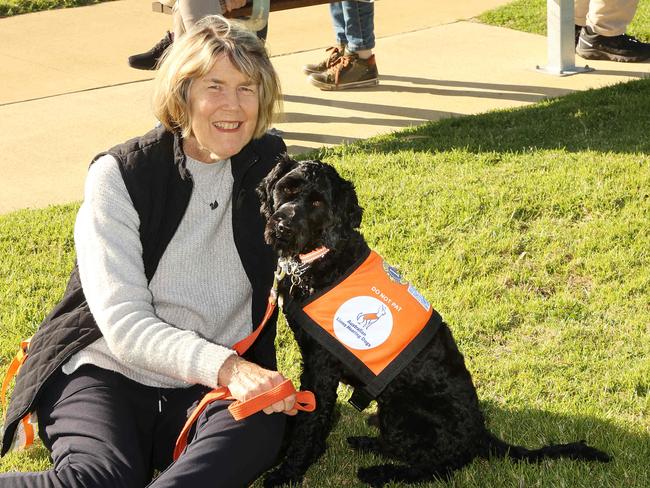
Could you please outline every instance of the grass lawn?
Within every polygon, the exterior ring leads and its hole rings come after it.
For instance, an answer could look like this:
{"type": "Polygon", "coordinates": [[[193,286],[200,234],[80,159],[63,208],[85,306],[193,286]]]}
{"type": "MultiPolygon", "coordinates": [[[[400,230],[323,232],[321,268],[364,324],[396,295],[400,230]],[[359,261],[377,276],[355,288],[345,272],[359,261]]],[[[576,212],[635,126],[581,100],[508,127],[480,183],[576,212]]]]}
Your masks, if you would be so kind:
{"type": "Polygon", "coordinates": [[[83,6],[95,4],[111,0],[0,0],[0,17],[4,17],[53,9],[60,8],[66,8],[83,6]]]}
{"type": "MultiPolygon", "coordinates": [[[[477,18],[485,23],[543,35],[546,35],[546,0],[515,0],[514,2],[484,13],[477,18]]],[[[635,16],[628,29],[628,34],[633,35],[645,42],[650,42],[650,0],[640,0],[635,16]]]]}
{"type": "MultiPolygon", "coordinates": [[[[498,459],[478,460],[455,475],[448,486],[468,488],[503,487],[650,487],[650,318],[650,137],[650,79],[570,95],[524,108],[445,120],[355,144],[324,150],[318,155],[355,182],[365,211],[363,229],[370,243],[422,291],[449,323],[472,372],[491,429],[508,441],[529,446],[582,439],[613,454],[614,461],[606,465],[561,461],[527,464],[498,459]]],[[[21,338],[29,336],[61,295],[73,261],[72,227],[77,204],[0,215],[0,363],[5,369],[21,338]]],[[[342,418],[330,441],[330,450],[308,474],[306,487],[359,486],[354,476],[355,468],[379,461],[372,456],[351,453],[345,446],[345,436],[368,431],[363,418],[344,402],[349,390],[341,388],[342,418]]],[[[48,465],[46,451],[41,448],[0,459],[0,471],[42,469],[48,465]]],[[[286,331],[279,336],[281,369],[296,378],[299,358],[286,331]]]]}

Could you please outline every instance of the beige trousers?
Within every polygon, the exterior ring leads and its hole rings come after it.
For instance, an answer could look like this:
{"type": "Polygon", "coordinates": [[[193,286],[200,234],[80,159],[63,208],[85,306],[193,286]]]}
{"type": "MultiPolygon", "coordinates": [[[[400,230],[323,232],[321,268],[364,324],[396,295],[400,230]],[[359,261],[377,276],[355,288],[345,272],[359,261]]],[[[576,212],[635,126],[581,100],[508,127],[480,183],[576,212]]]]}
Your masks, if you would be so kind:
{"type": "Polygon", "coordinates": [[[223,11],[219,0],[178,0],[175,5],[173,11],[173,26],[175,38],[179,38],[182,34],[188,30],[200,19],[208,15],[221,14],[223,11]]]}
{"type": "Polygon", "coordinates": [[[638,0],[574,0],[574,8],[575,24],[583,26],[588,25],[598,34],[605,36],[617,36],[625,33],[628,26],[631,22],[636,12],[638,0]]]}

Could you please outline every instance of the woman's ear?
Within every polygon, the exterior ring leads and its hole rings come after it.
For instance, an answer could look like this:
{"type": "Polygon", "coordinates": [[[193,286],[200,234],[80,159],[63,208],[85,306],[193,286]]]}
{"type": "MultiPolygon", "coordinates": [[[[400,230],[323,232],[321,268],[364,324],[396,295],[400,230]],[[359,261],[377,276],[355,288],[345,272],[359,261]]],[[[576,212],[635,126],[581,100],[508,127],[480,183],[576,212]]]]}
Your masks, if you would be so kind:
{"type": "Polygon", "coordinates": [[[283,176],[296,167],[298,163],[289,157],[287,153],[283,153],[279,157],[275,166],[261,182],[256,189],[261,205],[260,210],[262,215],[268,220],[274,212],[273,206],[273,190],[276,184],[283,176]]]}

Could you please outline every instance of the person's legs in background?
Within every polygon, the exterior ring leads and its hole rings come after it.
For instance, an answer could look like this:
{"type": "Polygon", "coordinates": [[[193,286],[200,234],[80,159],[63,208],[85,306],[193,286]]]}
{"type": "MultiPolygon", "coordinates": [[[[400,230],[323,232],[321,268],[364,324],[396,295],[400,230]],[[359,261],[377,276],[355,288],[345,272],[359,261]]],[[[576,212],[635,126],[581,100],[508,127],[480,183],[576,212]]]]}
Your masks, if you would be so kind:
{"type": "MultiPolygon", "coordinates": [[[[220,0],[177,0],[174,5],[172,17],[173,33],[167,32],[163,38],[153,47],[149,51],[131,56],[128,59],[129,66],[136,69],[149,70],[153,70],[157,69],[159,61],[167,48],[170,47],[174,39],[178,39],[197,22],[204,17],[210,15],[219,15],[223,13],[222,4],[220,0]]],[[[261,30],[256,33],[259,39],[265,41],[268,31],[268,24],[261,30]]]]}
{"type": "Polygon", "coordinates": [[[586,59],[602,59],[626,62],[639,62],[650,58],[650,44],[641,42],[635,38],[624,33],[634,17],[638,4],[638,0],[576,0],[574,4],[575,12],[575,26],[582,26],[576,45],[576,53],[586,59]]]}
{"type": "Polygon", "coordinates": [[[586,17],[589,10],[589,6],[590,0],[574,0],[574,25],[575,45],[577,45],[582,28],[586,25],[586,17]]]}
{"type": "Polygon", "coordinates": [[[337,45],[326,48],[327,55],[324,60],[314,64],[306,64],[303,69],[305,74],[318,73],[325,71],[335,64],[344,54],[348,42],[345,31],[345,20],[343,10],[342,2],[334,2],[330,4],[330,13],[333,25],[337,45]]]}
{"type": "Polygon", "coordinates": [[[343,55],[323,71],[310,74],[309,81],[316,86],[324,90],[332,90],[373,86],[378,83],[378,73],[374,55],[372,51],[375,46],[374,25],[374,3],[365,1],[345,1],[330,5],[335,34],[338,43],[346,45],[343,55]]]}

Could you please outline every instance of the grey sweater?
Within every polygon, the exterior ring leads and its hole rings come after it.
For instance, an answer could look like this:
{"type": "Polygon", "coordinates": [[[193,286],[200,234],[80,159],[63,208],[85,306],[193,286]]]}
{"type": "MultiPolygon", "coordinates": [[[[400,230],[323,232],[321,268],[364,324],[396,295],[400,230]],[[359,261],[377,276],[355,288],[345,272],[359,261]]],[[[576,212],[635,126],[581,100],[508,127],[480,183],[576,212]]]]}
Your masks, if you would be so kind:
{"type": "Polygon", "coordinates": [[[72,357],[64,366],[64,372],[71,373],[83,364],[91,364],[120,373],[145,385],[169,388],[199,383],[215,388],[219,370],[225,360],[234,353],[229,347],[252,332],[251,306],[252,290],[234,244],[232,226],[232,177],[229,160],[207,164],[187,158],[187,167],[193,177],[194,188],[186,213],[166,250],[150,283],[146,280],[138,231],[139,221],[114,158],[107,154],[91,165],[86,181],[85,196],[75,224],[75,244],[83,291],[103,337],[72,357]]]}

